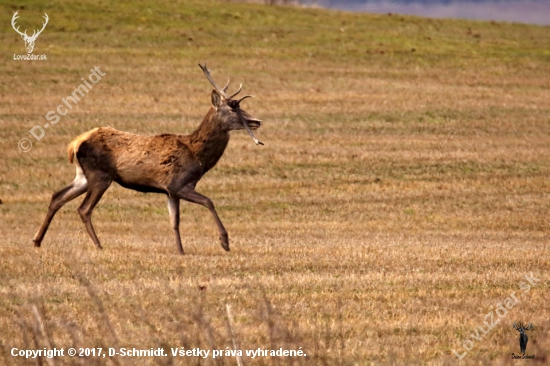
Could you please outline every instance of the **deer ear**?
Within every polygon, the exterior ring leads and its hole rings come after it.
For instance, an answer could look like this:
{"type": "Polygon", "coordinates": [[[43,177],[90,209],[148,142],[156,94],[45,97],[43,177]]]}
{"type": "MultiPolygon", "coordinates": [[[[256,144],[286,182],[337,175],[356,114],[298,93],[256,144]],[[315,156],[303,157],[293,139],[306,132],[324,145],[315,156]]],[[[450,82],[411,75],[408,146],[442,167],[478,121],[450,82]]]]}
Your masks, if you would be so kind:
{"type": "Polygon", "coordinates": [[[211,96],[211,101],[213,106],[217,109],[222,105],[223,99],[221,95],[215,90],[213,90],[211,96]]]}

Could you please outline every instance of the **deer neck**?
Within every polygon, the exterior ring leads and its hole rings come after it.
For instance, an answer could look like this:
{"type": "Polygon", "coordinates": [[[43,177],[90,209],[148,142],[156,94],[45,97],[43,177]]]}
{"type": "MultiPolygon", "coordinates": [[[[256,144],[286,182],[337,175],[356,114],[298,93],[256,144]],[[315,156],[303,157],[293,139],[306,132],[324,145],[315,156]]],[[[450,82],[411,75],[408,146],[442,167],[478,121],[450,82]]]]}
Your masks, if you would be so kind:
{"type": "Polygon", "coordinates": [[[204,171],[205,172],[211,169],[219,161],[225,150],[229,141],[229,131],[223,129],[217,118],[216,114],[213,107],[206,116],[200,125],[190,136],[191,147],[203,167],[204,171]]]}

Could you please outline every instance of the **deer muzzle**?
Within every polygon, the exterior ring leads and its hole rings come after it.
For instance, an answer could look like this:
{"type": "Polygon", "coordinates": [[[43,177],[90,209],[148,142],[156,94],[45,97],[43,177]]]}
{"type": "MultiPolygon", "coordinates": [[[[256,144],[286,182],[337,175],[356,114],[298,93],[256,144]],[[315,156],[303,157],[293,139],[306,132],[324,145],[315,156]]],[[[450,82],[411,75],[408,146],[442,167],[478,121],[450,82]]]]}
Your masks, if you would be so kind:
{"type": "Polygon", "coordinates": [[[243,110],[242,112],[240,108],[237,108],[236,111],[244,127],[247,131],[257,146],[258,145],[265,145],[255,137],[252,131],[252,129],[258,129],[261,125],[261,121],[252,117],[246,118],[243,115],[243,110]]]}

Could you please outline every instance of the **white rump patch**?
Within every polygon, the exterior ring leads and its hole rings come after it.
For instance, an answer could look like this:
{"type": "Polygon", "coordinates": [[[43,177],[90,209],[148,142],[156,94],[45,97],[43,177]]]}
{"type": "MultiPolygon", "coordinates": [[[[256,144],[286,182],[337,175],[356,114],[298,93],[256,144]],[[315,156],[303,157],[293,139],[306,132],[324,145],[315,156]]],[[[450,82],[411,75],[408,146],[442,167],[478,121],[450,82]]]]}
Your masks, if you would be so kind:
{"type": "Polygon", "coordinates": [[[73,182],[74,186],[73,186],[75,190],[77,190],[87,186],[87,181],[82,169],[77,163],[76,165],[76,174],[75,178],[73,182]]]}

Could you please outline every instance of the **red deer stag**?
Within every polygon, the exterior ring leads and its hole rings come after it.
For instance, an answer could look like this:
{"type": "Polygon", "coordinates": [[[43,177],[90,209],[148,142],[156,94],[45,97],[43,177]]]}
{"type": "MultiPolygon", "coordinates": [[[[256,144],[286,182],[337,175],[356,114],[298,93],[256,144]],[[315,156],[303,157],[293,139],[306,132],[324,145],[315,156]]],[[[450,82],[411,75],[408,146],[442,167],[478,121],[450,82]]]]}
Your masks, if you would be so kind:
{"type": "Polygon", "coordinates": [[[142,192],[163,193],[167,195],[170,219],[179,252],[184,254],[179,231],[179,204],[181,199],[207,207],[212,214],[219,229],[221,244],[225,250],[229,251],[228,235],[210,199],[195,191],[195,186],[205,173],[214,167],[224,152],[229,140],[231,130],[246,129],[256,144],[263,144],[255,138],[251,130],[261,127],[261,121],[253,117],[240,108],[240,104],[248,95],[237,100],[233,99],[242,89],[242,83],[237,91],[231,95],[226,94],[229,83],[223,88],[219,87],[212,78],[205,62],[205,66],[199,65],[207,78],[214,87],[211,96],[212,106],[197,129],[189,135],[164,134],[150,137],[141,136],[119,131],[109,127],[96,128],[77,137],[68,145],[68,156],[71,163],[76,159],[76,176],[73,182],[61,190],[53,194],[47,214],[43,223],[33,239],[35,247],[39,247],[54,215],[66,203],[85,193],[86,195],[78,210],[87,231],[97,248],[102,248],[93,227],[91,220],[92,211],[110,185],[114,181],[126,188],[142,192]]]}

